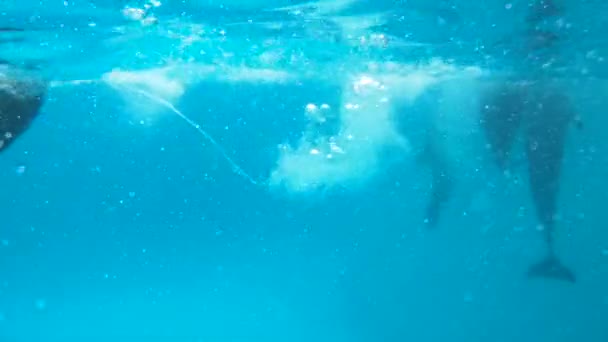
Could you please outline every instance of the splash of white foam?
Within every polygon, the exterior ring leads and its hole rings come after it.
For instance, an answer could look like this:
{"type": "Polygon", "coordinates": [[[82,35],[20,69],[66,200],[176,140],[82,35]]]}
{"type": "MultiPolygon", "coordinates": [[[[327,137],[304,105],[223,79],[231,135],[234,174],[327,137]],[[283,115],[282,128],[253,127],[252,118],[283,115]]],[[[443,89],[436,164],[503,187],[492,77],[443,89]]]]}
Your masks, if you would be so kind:
{"type": "Polygon", "coordinates": [[[349,81],[349,86],[343,89],[341,106],[338,110],[339,127],[337,132],[331,136],[317,135],[318,125],[312,123],[302,136],[297,147],[282,145],[280,157],[268,183],[271,187],[284,189],[292,193],[308,192],[314,190],[346,186],[351,187],[362,184],[376,173],[381,164],[380,156],[383,149],[392,145],[407,149],[408,143],[397,131],[392,119],[390,92],[386,85],[369,75],[361,75],[349,81]]]}
{"type": "Polygon", "coordinates": [[[411,141],[398,130],[394,115],[408,115],[408,113],[395,113],[395,104],[401,102],[413,103],[418,97],[434,85],[462,71],[439,61],[434,61],[427,66],[409,66],[385,65],[372,67],[373,72],[358,75],[350,79],[343,88],[341,106],[336,112],[339,122],[338,131],[330,136],[319,134],[319,125],[313,121],[303,133],[296,146],[281,145],[279,158],[275,168],[270,174],[269,185],[273,190],[285,191],[291,194],[305,194],[320,190],[331,190],[337,188],[355,189],[363,185],[388,166],[391,160],[385,158],[384,150],[397,147],[403,157],[411,156],[411,143],[422,143],[417,141],[411,141]]]}

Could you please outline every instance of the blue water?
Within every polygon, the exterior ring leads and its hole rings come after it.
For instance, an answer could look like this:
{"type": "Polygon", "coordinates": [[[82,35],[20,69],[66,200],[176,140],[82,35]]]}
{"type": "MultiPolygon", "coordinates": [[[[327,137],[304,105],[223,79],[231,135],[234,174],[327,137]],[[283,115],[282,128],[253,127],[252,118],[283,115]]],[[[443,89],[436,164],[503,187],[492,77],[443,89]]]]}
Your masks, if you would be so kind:
{"type": "MultiPolygon", "coordinates": [[[[559,254],[578,276],[575,284],[546,279],[527,279],[524,271],[545,252],[522,166],[522,181],[502,191],[495,170],[481,176],[475,170],[491,169],[485,161],[457,144],[450,145],[455,164],[463,165],[452,199],[443,209],[440,226],[428,230],[423,215],[430,191],[430,171],[379,147],[378,162],[349,160],[348,177],[321,178],[332,186],[299,191],[256,185],[236,174],[218,148],[262,185],[281,161],[280,144],[296,146],[307,127],[306,104],[326,104],[335,110],[346,105],[342,96],[351,83],[340,78],[369,68],[367,62],[418,65],[437,58],[455,66],[478,67],[497,75],[509,70],[520,70],[527,2],[492,1],[482,5],[466,1],[378,1],[328,2],[286,10],[272,10],[304,3],[299,1],[205,1],[164,3],[150,12],[156,24],[123,15],[125,7],[143,8],[145,1],[1,1],[0,27],[20,27],[26,32],[0,33],[0,58],[35,66],[53,83],[35,124],[0,157],[0,342],[160,341],[608,341],[608,234],[603,210],[608,199],[606,117],[608,46],[600,26],[606,5],[599,1],[564,1],[567,38],[563,40],[550,76],[561,79],[576,102],[584,129],[569,131],[561,182],[558,237],[559,254]],[[113,70],[144,71],[175,65],[218,67],[208,74],[196,71],[168,77],[182,83],[184,92],[171,98],[167,79],[152,82],[162,90],[152,96],[163,97],[217,141],[212,143],[166,106],[103,82],[113,70]],[[261,69],[290,73],[291,81],[280,82],[268,75],[245,80],[261,69]],[[363,44],[359,37],[383,34],[376,45],[363,44]],[[372,14],[383,14],[368,25],[361,24],[372,14]],[[371,175],[360,182],[351,180],[372,170],[371,175]]],[[[457,120],[444,125],[466,138],[481,130],[457,120]]],[[[303,175],[312,174],[315,164],[305,162],[296,165],[303,175]]],[[[471,95],[457,92],[457,101],[471,95]]],[[[417,127],[409,128],[415,143],[417,127]]],[[[360,130],[376,127],[371,121],[360,130]]]]}

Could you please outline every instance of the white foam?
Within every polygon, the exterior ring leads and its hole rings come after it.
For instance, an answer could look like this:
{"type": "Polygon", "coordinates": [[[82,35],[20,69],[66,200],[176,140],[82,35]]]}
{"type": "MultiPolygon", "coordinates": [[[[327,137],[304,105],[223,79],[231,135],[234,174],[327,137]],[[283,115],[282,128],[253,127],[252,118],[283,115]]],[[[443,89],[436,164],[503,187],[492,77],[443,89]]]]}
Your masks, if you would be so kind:
{"type": "MultiPolygon", "coordinates": [[[[422,66],[377,66],[371,69],[378,71],[354,76],[346,81],[342,95],[341,106],[336,112],[339,122],[338,132],[330,136],[320,136],[317,115],[302,135],[296,146],[280,145],[280,158],[270,176],[269,184],[273,190],[285,191],[290,194],[303,194],[321,190],[330,190],[338,188],[355,189],[365,184],[394,161],[386,158],[383,152],[390,148],[400,151],[402,159],[411,157],[411,144],[420,142],[407,140],[416,136],[404,136],[398,129],[394,115],[406,115],[410,113],[395,112],[395,105],[403,101],[412,103],[432,86],[459,73],[463,72],[442,62],[435,61],[428,65],[422,66]]],[[[316,107],[308,106],[306,112],[310,119],[311,109],[316,115],[316,107]]]]}
{"type": "MultiPolygon", "coordinates": [[[[291,193],[307,192],[322,189],[326,190],[338,187],[354,187],[364,184],[382,165],[380,156],[383,149],[392,145],[407,149],[407,141],[397,131],[392,119],[390,91],[383,83],[369,75],[361,75],[349,80],[349,85],[343,89],[341,104],[337,114],[339,122],[338,132],[331,136],[319,136],[316,132],[318,131],[317,118],[303,133],[296,147],[283,145],[276,167],[271,174],[269,183],[271,187],[284,189],[291,193]]],[[[309,115],[312,107],[308,107],[309,115]]]]}
{"type": "Polygon", "coordinates": [[[103,75],[102,80],[112,87],[117,89],[129,107],[129,112],[133,114],[137,114],[141,120],[150,120],[166,108],[158,103],[153,101],[142,100],[141,98],[133,98],[133,95],[141,95],[141,93],[131,91],[129,90],[136,89],[143,91],[153,96],[161,98],[171,103],[178,101],[185,92],[185,85],[183,80],[168,77],[169,68],[157,68],[138,71],[130,71],[114,70],[103,75]]]}
{"type": "Polygon", "coordinates": [[[235,83],[242,83],[246,82],[255,83],[284,83],[293,80],[293,75],[292,75],[285,71],[269,69],[242,67],[232,68],[225,69],[223,73],[219,74],[218,78],[223,81],[235,83]]]}

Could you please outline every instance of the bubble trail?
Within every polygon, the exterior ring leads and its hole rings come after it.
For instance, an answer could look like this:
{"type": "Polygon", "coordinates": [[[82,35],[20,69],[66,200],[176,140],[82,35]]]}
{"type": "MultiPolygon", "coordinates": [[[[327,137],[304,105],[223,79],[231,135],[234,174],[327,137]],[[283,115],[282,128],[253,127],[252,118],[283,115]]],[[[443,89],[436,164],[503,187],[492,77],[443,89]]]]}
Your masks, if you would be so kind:
{"type": "MultiPolygon", "coordinates": [[[[217,141],[196,122],[188,117],[178,109],[170,102],[145,90],[129,86],[123,84],[118,87],[131,92],[137,93],[162,106],[169,110],[182,119],[212,144],[212,145],[221,155],[232,168],[233,173],[245,179],[250,183],[257,186],[261,186],[263,183],[256,180],[245,171],[238,163],[234,161],[217,141]]],[[[82,79],[84,80],[58,81],[51,82],[51,87],[72,86],[87,84],[100,83],[99,80],[82,79]]]]}
{"type": "Polygon", "coordinates": [[[213,145],[213,146],[232,167],[232,171],[237,175],[247,180],[254,185],[260,185],[260,183],[254,179],[240,166],[231,158],[218,142],[197,123],[188,117],[179,110],[170,102],[160,97],[154,95],[144,90],[133,88],[132,90],[165,107],[181,118],[213,145]]]}

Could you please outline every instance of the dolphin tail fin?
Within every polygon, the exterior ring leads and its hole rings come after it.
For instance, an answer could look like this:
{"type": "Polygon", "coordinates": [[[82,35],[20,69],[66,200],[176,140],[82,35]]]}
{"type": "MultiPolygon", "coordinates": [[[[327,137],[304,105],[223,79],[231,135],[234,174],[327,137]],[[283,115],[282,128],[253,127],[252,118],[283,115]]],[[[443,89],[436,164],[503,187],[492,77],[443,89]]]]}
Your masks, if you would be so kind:
{"type": "Polygon", "coordinates": [[[576,277],[573,271],[567,267],[559,260],[555,254],[550,253],[547,257],[538,263],[534,264],[528,269],[527,276],[530,278],[536,278],[540,277],[544,278],[548,278],[574,283],[576,282],[576,277]]]}

